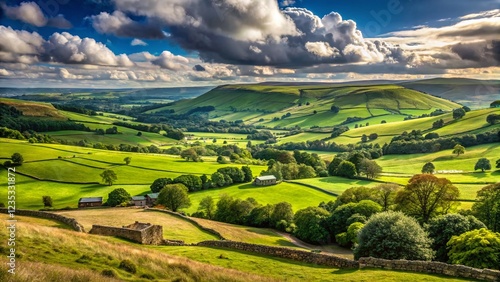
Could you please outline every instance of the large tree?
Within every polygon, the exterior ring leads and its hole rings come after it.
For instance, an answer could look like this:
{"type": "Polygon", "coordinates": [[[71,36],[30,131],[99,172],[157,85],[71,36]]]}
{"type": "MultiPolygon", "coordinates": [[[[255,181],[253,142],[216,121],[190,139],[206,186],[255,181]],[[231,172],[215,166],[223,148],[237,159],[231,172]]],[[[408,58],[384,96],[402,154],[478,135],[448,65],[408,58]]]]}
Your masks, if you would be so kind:
{"type": "Polygon", "coordinates": [[[373,200],[380,204],[382,207],[382,211],[386,211],[390,209],[394,206],[397,193],[402,189],[399,185],[395,184],[385,183],[372,188],[372,196],[373,200]]]}
{"type": "Polygon", "coordinates": [[[433,256],[433,252],[430,247],[431,241],[428,237],[427,234],[414,218],[407,216],[400,212],[389,211],[376,214],[371,217],[358,234],[358,244],[354,251],[355,260],[361,257],[372,257],[388,259],[425,260],[430,260],[433,256]]]}
{"type": "Polygon", "coordinates": [[[274,206],[273,212],[271,214],[270,218],[271,222],[270,222],[273,227],[277,227],[277,225],[281,220],[285,220],[289,225],[293,220],[294,214],[292,209],[292,205],[290,203],[286,202],[280,202],[274,206]]]}
{"type": "Polygon", "coordinates": [[[117,176],[115,172],[113,170],[107,169],[100,174],[102,181],[110,186],[117,180],[117,176]]]}
{"type": "Polygon", "coordinates": [[[382,171],[382,167],[375,162],[374,160],[370,160],[365,158],[360,162],[359,171],[360,174],[365,174],[367,178],[372,178],[372,179],[378,176],[382,171]]]}
{"type": "Polygon", "coordinates": [[[464,154],[465,150],[465,149],[462,145],[458,144],[456,144],[453,149],[452,153],[457,155],[457,157],[461,155],[459,154],[464,154]]]}
{"type": "Polygon", "coordinates": [[[298,238],[304,241],[315,244],[323,244],[329,242],[329,235],[328,231],[324,228],[324,221],[329,215],[328,211],[318,207],[310,207],[297,211],[294,217],[294,221],[297,227],[294,233],[298,238]]]}
{"type": "Polygon", "coordinates": [[[112,207],[120,205],[124,203],[128,203],[131,199],[131,196],[125,189],[121,188],[117,188],[109,193],[108,196],[107,204],[112,207]]]}
{"type": "Polygon", "coordinates": [[[188,188],[184,185],[180,183],[176,184],[169,184],[164,187],[159,193],[157,203],[163,205],[168,209],[175,212],[181,208],[188,208],[191,204],[188,194],[188,188]]]}
{"type": "Polygon", "coordinates": [[[432,174],[434,173],[435,167],[433,163],[431,162],[427,162],[427,164],[426,162],[422,168],[421,172],[423,173],[427,173],[432,174]]]}
{"type": "Polygon", "coordinates": [[[150,187],[150,188],[153,193],[157,193],[168,184],[172,184],[173,182],[174,181],[170,178],[159,178],[155,180],[150,187]]]}
{"type": "Polygon", "coordinates": [[[480,220],[485,223],[488,228],[496,232],[500,232],[500,182],[495,184],[487,185],[477,192],[476,202],[473,204],[472,209],[474,215],[480,220]]]}
{"type": "Polygon", "coordinates": [[[249,182],[253,181],[253,174],[251,168],[248,166],[242,166],[242,168],[241,169],[244,174],[244,178],[243,181],[245,182],[249,182]]]}
{"type": "Polygon", "coordinates": [[[474,170],[476,170],[481,169],[483,173],[485,170],[489,170],[491,169],[491,165],[490,161],[486,158],[480,158],[475,165],[474,170]]]}
{"type": "Polygon", "coordinates": [[[335,174],[339,176],[344,177],[351,178],[355,176],[357,172],[356,167],[352,162],[348,161],[342,161],[339,165],[337,169],[335,170],[335,174]]]}
{"type": "Polygon", "coordinates": [[[25,161],[24,160],[23,156],[19,153],[15,152],[17,153],[14,153],[11,157],[11,159],[14,165],[23,165],[21,164],[25,161]]]}
{"type": "Polygon", "coordinates": [[[459,196],[459,191],[457,187],[453,186],[449,180],[444,178],[438,178],[433,175],[427,174],[420,174],[418,175],[414,175],[409,181],[405,188],[398,192],[396,199],[398,209],[409,215],[414,216],[424,223],[428,222],[431,217],[447,213],[454,207],[459,196]]]}
{"type": "Polygon", "coordinates": [[[456,119],[454,120],[459,119],[465,116],[466,115],[466,111],[462,108],[457,108],[459,109],[454,109],[453,112],[453,118],[456,119]]]}
{"type": "Polygon", "coordinates": [[[203,211],[206,218],[211,219],[215,216],[214,215],[216,207],[214,199],[210,196],[206,196],[200,201],[198,209],[199,211],[203,211]]]}

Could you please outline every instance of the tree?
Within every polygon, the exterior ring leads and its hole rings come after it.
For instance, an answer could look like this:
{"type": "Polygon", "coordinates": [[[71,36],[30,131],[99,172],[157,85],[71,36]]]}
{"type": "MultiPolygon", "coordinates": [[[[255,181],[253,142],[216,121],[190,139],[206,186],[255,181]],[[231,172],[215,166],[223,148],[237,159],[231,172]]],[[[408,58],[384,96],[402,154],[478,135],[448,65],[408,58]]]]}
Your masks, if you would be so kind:
{"type": "Polygon", "coordinates": [[[130,157],[125,157],[124,160],[124,162],[127,164],[125,165],[129,165],[131,161],[132,158],[130,157]]]}
{"type": "Polygon", "coordinates": [[[361,174],[365,174],[367,178],[372,178],[372,179],[378,176],[382,171],[382,167],[378,165],[375,161],[364,158],[361,162],[359,168],[359,173],[361,174]]]}
{"type": "Polygon", "coordinates": [[[42,199],[44,206],[45,207],[51,207],[53,206],[53,202],[51,197],[49,196],[43,196],[42,199]]]}
{"type": "Polygon", "coordinates": [[[357,172],[356,173],[356,168],[354,164],[352,162],[348,161],[342,161],[336,170],[336,175],[343,177],[351,178],[355,176],[357,172]]]}
{"type": "Polygon", "coordinates": [[[496,168],[500,168],[500,159],[499,159],[497,160],[496,161],[496,168]]]}
{"type": "Polygon", "coordinates": [[[355,260],[361,257],[371,257],[387,259],[426,260],[431,260],[433,256],[433,252],[430,247],[431,241],[428,237],[427,234],[414,218],[407,216],[400,212],[387,211],[372,216],[358,234],[358,244],[354,251],[355,260]]]}
{"type": "Polygon", "coordinates": [[[388,211],[395,203],[396,196],[398,192],[402,189],[399,185],[395,184],[385,183],[372,188],[373,192],[372,193],[372,197],[377,203],[381,205],[383,211],[388,211]]]}
{"type": "Polygon", "coordinates": [[[294,221],[297,227],[294,233],[298,238],[304,241],[315,244],[322,244],[327,243],[329,239],[329,235],[328,231],[324,228],[324,221],[329,215],[328,211],[318,207],[307,207],[309,208],[302,209],[297,212],[294,217],[294,221]]]}
{"type": "Polygon", "coordinates": [[[200,201],[198,209],[199,211],[203,211],[206,217],[206,218],[211,219],[214,217],[215,210],[216,208],[215,203],[212,197],[210,196],[206,196],[200,201]]]}
{"type": "Polygon", "coordinates": [[[188,194],[188,188],[183,184],[179,183],[177,184],[169,184],[164,187],[160,192],[158,196],[157,203],[164,205],[168,209],[174,212],[181,208],[188,208],[191,204],[188,194]]]}
{"type": "Polygon", "coordinates": [[[359,151],[355,152],[347,159],[347,160],[355,165],[356,173],[357,175],[359,172],[359,168],[362,160],[366,158],[367,157],[360,152],[359,151]]]}
{"type": "Polygon", "coordinates": [[[433,174],[435,170],[435,167],[433,163],[431,162],[427,162],[422,168],[421,172],[424,173],[433,174]]]}
{"type": "Polygon", "coordinates": [[[452,153],[457,155],[457,158],[460,154],[464,154],[465,150],[465,149],[462,145],[458,144],[456,145],[455,145],[452,153]]]}
{"type": "Polygon", "coordinates": [[[171,178],[159,178],[155,180],[150,187],[152,193],[157,193],[168,184],[172,184],[173,182],[171,178]]]}
{"type": "Polygon", "coordinates": [[[326,224],[332,235],[336,235],[343,232],[346,232],[349,225],[353,223],[353,222],[362,221],[379,212],[382,210],[381,206],[373,201],[369,200],[363,200],[358,203],[349,203],[338,207],[332,212],[331,216],[327,219],[326,224]],[[355,217],[362,220],[353,220],[353,217],[355,217]],[[360,218],[361,215],[364,218],[360,218]]]}
{"type": "Polygon", "coordinates": [[[500,232],[500,182],[495,184],[491,184],[484,187],[477,192],[476,202],[473,204],[472,209],[473,214],[480,220],[490,229],[495,232],[500,232]]]}
{"type": "Polygon", "coordinates": [[[449,212],[452,208],[456,206],[456,201],[459,196],[459,191],[457,187],[453,186],[449,180],[444,178],[438,178],[433,175],[427,174],[421,174],[417,175],[414,175],[409,181],[405,188],[398,192],[396,199],[398,209],[409,215],[413,216],[425,223],[432,217],[449,212]]]}
{"type": "Polygon", "coordinates": [[[465,216],[458,214],[445,214],[447,215],[442,215],[435,218],[430,221],[427,227],[427,231],[429,232],[429,237],[434,241],[431,245],[432,249],[436,251],[435,261],[436,260],[443,262],[449,262],[447,244],[452,236],[457,236],[461,234],[475,229],[486,228],[484,224],[472,216],[465,217],[465,216]]]}
{"type": "Polygon", "coordinates": [[[491,165],[489,160],[486,158],[480,158],[475,165],[474,170],[476,170],[481,169],[483,173],[485,170],[489,170],[491,169],[491,165]]]}
{"type": "Polygon", "coordinates": [[[113,170],[107,169],[100,174],[101,178],[102,176],[102,181],[107,184],[107,185],[112,186],[113,182],[114,182],[117,180],[117,176],[115,172],[113,170]]]}
{"type": "Polygon", "coordinates": [[[493,125],[499,122],[500,122],[500,115],[498,114],[491,114],[487,116],[486,121],[491,125],[493,125]]]}
{"type": "Polygon", "coordinates": [[[500,233],[491,231],[485,228],[481,228],[464,233],[459,236],[453,236],[447,244],[450,249],[448,254],[450,259],[453,264],[460,264],[476,268],[481,268],[500,269],[500,233]]]}
{"type": "Polygon", "coordinates": [[[212,174],[211,179],[212,183],[217,187],[221,187],[225,186],[225,182],[224,175],[218,172],[216,172],[212,174]]]}
{"type": "Polygon", "coordinates": [[[187,174],[189,175],[183,175],[179,176],[174,179],[173,178],[173,183],[180,183],[185,185],[189,190],[190,191],[197,191],[201,190],[202,186],[202,182],[200,177],[195,175],[187,174]]]}
{"type": "Polygon", "coordinates": [[[251,168],[248,166],[242,166],[242,168],[241,169],[244,174],[244,178],[243,181],[245,182],[249,182],[253,181],[253,174],[251,168]]]}
{"type": "Polygon", "coordinates": [[[24,160],[23,156],[19,153],[15,152],[17,153],[15,153],[11,156],[11,160],[14,165],[23,165],[21,164],[25,161],[24,160]]]}
{"type": "Polygon", "coordinates": [[[337,113],[341,110],[340,109],[338,106],[334,105],[331,106],[331,111],[336,114],[337,113]]]}
{"type": "Polygon", "coordinates": [[[371,133],[368,137],[371,141],[372,139],[372,141],[377,139],[378,138],[378,134],[376,133],[371,133]]]}
{"type": "Polygon", "coordinates": [[[334,158],[330,163],[328,167],[328,174],[332,176],[338,175],[337,174],[337,169],[342,161],[346,160],[338,155],[334,157],[334,158]]]}
{"type": "Polygon", "coordinates": [[[374,198],[373,191],[372,189],[364,186],[360,186],[358,187],[352,187],[345,190],[341,195],[337,197],[333,206],[332,205],[333,210],[342,205],[350,203],[357,203],[363,200],[371,200],[374,198]]]}
{"type": "Polygon", "coordinates": [[[187,161],[191,160],[195,162],[197,162],[201,159],[200,158],[197,153],[193,148],[188,148],[190,149],[183,150],[180,155],[183,158],[187,161]]]}
{"type": "Polygon", "coordinates": [[[271,214],[270,219],[271,223],[270,221],[271,226],[278,228],[278,224],[281,220],[285,220],[288,226],[288,224],[292,223],[294,215],[293,213],[292,206],[290,203],[286,202],[280,202],[274,206],[273,212],[271,214]]]}
{"type": "Polygon", "coordinates": [[[363,134],[361,138],[361,142],[363,142],[363,143],[368,141],[368,136],[365,134],[363,134]]]}
{"type": "Polygon", "coordinates": [[[121,188],[117,188],[112,191],[108,194],[108,197],[107,204],[112,207],[120,205],[124,203],[126,203],[130,202],[131,198],[131,196],[125,189],[121,188]]]}
{"type": "Polygon", "coordinates": [[[453,112],[453,119],[459,119],[463,117],[466,113],[464,109],[462,108],[457,108],[459,109],[454,109],[453,112]]]}
{"type": "Polygon", "coordinates": [[[138,137],[142,136],[142,132],[138,131],[140,132],[137,132],[137,136],[140,136],[138,137]]]}
{"type": "Polygon", "coordinates": [[[236,167],[226,167],[222,168],[218,168],[217,172],[227,175],[231,178],[233,183],[244,183],[245,176],[244,172],[240,169],[236,167]]]}

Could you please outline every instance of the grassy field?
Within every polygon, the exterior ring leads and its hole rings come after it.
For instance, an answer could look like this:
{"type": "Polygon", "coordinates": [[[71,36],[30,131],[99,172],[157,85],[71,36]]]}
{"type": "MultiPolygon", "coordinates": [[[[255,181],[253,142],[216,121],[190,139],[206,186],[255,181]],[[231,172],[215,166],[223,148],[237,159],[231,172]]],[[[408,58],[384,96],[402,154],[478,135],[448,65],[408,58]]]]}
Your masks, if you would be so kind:
{"type": "Polygon", "coordinates": [[[101,209],[91,209],[83,210],[61,211],[58,213],[75,219],[84,226],[86,231],[90,231],[93,224],[119,227],[130,224],[136,221],[149,223],[163,226],[163,235],[165,239],[183,240],[187,243],[195,243],[207,240],[217,240],[218,238],[213,235],[202,230],[193,224],[178,217],[165,213],[135,208],[105,208],[101,209]]]}
{"type": "Polygon", "coordinates": [[[339,195],[348,188],[362,186],[369,187],[373,187],[378,185],[381,183],[362,180],[348,179],[345,178],[332,176],[332,177],[315,178],[311,179],[306,179],[294,180],[293,182],[301,183],[314,186],[319,188],[339,195]]]}
{"type": "MultiPolygon", "coordinates": [[[[13,281],[49,281],[53,282],[66,281],[113,281],[100,275],[101,271],[111,268],[116,274],[118,279],[126,281],[138,281],[141,275],[147,273],[153,275],[157,281],[171,281],[175,279],[182,281],[341,281],[444,281],[465,281],[460,279],[441,276],[375,269],[347,270],[319,266],[266,256],[260,256],[252,253],[205,247],[190,247],[146,246],[134,244],[116,238],[90,235],[46,226],[42,223],[24,222],[19,221],[17,230],[19,243],[31,247],[19,249],[18,272],[13,281]],[[122,259],[129,259],[138,267],[137,274],[131,274],[117,267],[122,259]]],[[[7,228],[1,228],[0,239],[7,240],[7,228]]],[[[3,282],[8,274],[5,267],[0,272],[0,278],[3,282]]],[[[6,258],[2,255],[1,262],[6,262],[6,258]]]]}
{"type": "Polygon", "coordinates": [[[244,199],[251,197],[258,201],[261,204],[274,204],[285,201],[291,203],[294,211],[311,206],[316,206],[323,201],[327,202],[335,199],[335,197],[314,189],[291,183],[282,183],[277,185],[262,187],[249,184],[233,185],[233,186],[217,189],[213,189],[191,193],[190,198],[193,205],[184,211],[191,214],[198,209],[199,202],[205,197],[211,195],[216,201],[222,193],[240,199],[244,199]]]}

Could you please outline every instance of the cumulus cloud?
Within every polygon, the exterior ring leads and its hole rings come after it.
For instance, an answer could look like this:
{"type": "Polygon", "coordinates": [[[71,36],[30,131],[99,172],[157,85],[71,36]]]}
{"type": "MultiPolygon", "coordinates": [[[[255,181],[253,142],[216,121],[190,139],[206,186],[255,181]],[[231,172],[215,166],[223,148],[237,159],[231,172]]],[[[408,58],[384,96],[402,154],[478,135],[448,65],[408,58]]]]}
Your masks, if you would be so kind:
{"type": "Polygon", "coordinates": [[[67,29],[72,27],[71,23],[65,19],[63,15],[59,15],[53,18],[47,18],[43,13],[38,5],[34,2],[23,2],[18,6],[8,6],[4,3],[1,3],[0,6],[4,12],[7,17],[12,19],[21,21],[38,27],[42,27],[47,25],[50,26],[63,29],[67,29]]]}
{"type": "Polygon", "coordinates": [[[139,39],[136,38],[131,41],[131,46],[145,46],[149,45],[145,42],[139,39]]]}
{"type": "Polygon", "coordinates": [[[155,65],[159,66],[162,68],[176,71],[181,70],[186,70],[190,68],[185,65],[190,62],[189,61],[188,59],[182,56],[173,54],[169,51],[163,51],[160,55],[152,60],[150,61],[155,65]]]}
{"type": "Polygon", "coordinates": [[[330,57],[339,55],[340,53],[338,49],[330,46],[327,42],[306,42],[305,47],[309,52],[314,54],[320,57],[330,57]]]}
{"type": "Polygon", "coordinates": [[[161,28],[153,24],[136,22],[131,19],[121,11],[116,11],[111,14],[104,12],[90,17],[92,25],[97,32],[104,34],[112,34],[121,37],[125,37],[155,39],[161,39],[166,37],[165,33],[161,29],[161,28]]]}

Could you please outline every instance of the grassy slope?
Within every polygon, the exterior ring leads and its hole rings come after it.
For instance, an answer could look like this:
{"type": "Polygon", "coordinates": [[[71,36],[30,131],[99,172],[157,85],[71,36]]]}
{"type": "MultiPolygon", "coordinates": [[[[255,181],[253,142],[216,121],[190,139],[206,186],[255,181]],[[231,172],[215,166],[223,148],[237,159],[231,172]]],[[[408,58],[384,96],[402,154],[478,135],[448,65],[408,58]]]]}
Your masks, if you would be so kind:
{"type": "MultiPolygon", "coordinates": [[[[153,274],[158,281],[171,281],[178,278],[182,281],[274,281],[355,281],[444,281],[465,281],[460,279],[441,276],[375,269],[345,270],[319,266],[244,252],[202,247],[170,247],[144,246],[130,243],[123,240],[107,237],[90,235],[44,226],[46,224],[51,225],[50,221],[40,220],[36,223],[21,220],[18,224],[18,243],[31,248],[23,248],[18,251],[22,256],[18,261],[19,272],[12,281],[49,281],[53,282],[66,281],[112,281],[99,275],[103,269],[112,269],[118,274],[118,279],[126,281],[137,281],[142,273],[153,274]],[[118,268],[119,262],[124,259],[128,259],[138,266],[138,274],[132,275],[118,268]],[[84,255],[89,256],[89,260],[83,263],[75,262],[84,255]],[[226,259],[219,259],[220,254],[226,259]]],[[[1,228],[0,238],[5,241],[7,234],[6,228],[1,228]]],[[[0,270],[0,279],[7,277],[6,268],[0,270]]],[[[2,254],[1,262],[7,262],[2,254]]]]}
{"type": "Polygon", "coordinates": [[[244,199],[251,197],[258,201],[261,204],[273,204],[285,201],[291,203],[294,211],[311,206],[316,206],[323,201],[327,202],[336,198],[323,192],[292,183],[282,183],[277,185],[262,187],[253,186],[252,184],[247,184],[235,185],[228,187],[217,189],[212,189],[193,193],[190,195],[192,206],[184,211],[191,213],[196,211],[202,198],[211,195],[216,201],[221,194],[226,194],[237,198],[244,199]]]}
{"type": "Polygon", "coordinates": [[[41,117],[48,117],[53,118],[64,119],[64,116],[55,108],[51,104],[47,103],[26,101],[14,99],[6,98],[0,98],[0,104],[3,104],[14,107],[18,110],[22,111],[24,116],[41,117]]]}

